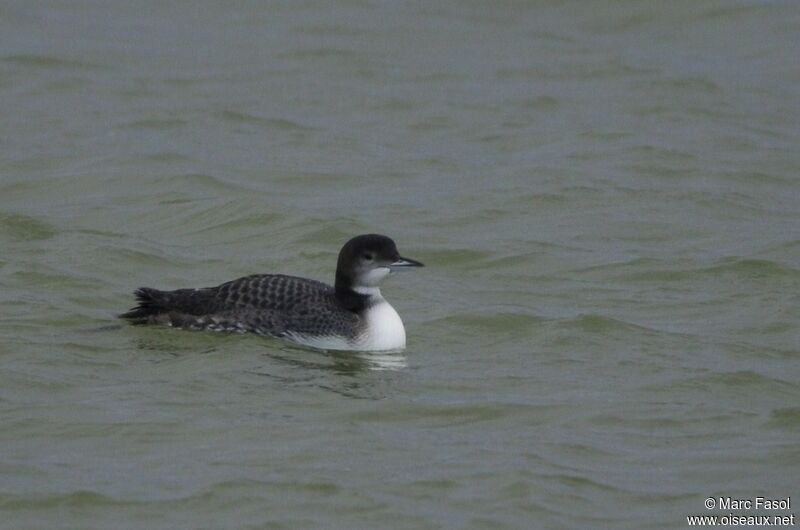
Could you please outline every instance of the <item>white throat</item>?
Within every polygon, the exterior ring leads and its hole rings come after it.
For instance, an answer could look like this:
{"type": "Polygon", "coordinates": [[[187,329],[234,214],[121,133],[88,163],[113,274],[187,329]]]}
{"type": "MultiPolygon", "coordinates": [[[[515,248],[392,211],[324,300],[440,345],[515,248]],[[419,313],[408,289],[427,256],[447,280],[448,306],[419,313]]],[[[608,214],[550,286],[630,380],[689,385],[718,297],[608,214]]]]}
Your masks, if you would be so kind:
{"type": "Polygon", "coordinates": [[[389,267],[379,266],[357,276],[355,283],[360,286],[369,287],[376,287],[390,274],[391,270],[389,267]]]}
{"type": "Polygon", "coordinates": [[[406,336],[403,322],[396,311],[383,297],[378,287],[359,286],[352,289],[357,293],[368,296],[367,308],[364,310],[363,317],[365,321],[365,328],[362,334],[357,340],[359,349],[370,351],[403,350],[406,345],[406,336]]]}
{"type": "Polygon", "coordinates": [[[370,302],[373,303],[379,301],[377,299],[384,300],[381,293],[380,288],[376,286],[357,286],[353,287],[353,291],[359,294],[364,295],[370,297],[370,302]]]}

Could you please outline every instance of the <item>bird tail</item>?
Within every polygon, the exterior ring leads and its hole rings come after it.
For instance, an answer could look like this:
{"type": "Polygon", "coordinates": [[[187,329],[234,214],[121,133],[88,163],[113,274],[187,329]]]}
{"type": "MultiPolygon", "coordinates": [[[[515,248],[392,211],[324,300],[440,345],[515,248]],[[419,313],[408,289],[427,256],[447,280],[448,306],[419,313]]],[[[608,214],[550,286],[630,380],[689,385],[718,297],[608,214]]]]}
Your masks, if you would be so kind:
{"type": "Polygon", "coordinates": [[[118,315],[119,318],[125,319],[134,324],[145,324],[149,322],[151,318],[167,310],[166,305],[168,297],[166,292],[151,288],[143,287],[133,291],[138,304],[127,312],[118,315]]]}

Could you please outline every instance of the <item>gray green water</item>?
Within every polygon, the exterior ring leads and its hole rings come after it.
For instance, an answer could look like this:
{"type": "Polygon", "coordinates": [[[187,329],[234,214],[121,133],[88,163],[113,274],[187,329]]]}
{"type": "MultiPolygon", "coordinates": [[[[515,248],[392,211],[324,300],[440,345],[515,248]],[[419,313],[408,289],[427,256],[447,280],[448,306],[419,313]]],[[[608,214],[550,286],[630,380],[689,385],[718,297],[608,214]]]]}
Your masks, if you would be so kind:
{"type": "Polygon", "coordinates": [[[2,2],[0,18],[0,528],[71,528],[686,528],[686,515],[724,513],[702,507],[707,496],[800,498],[800,88],[800,6],[794,1],[732,1],[711,2],[217,2],[2,2]],[[285,272],[331,281],[338,247],[353,234],[375,231],[395,237],[402,253],[426,262],[426,269],[389,279],[383,291],[405,320],[410,345],[404,354],[379,356],[308,351],[263,338],[120,326],[113,316],[131,305],[131,290],[142,285],[167,288],[207,286],[253,272],[285,272]]]}

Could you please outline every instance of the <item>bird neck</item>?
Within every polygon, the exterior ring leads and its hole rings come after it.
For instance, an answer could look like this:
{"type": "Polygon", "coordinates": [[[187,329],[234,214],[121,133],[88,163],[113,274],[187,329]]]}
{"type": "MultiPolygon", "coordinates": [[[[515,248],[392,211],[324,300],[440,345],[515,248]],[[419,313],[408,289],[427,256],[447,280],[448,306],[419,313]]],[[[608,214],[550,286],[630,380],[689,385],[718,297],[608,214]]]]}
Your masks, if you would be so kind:
{"type": "Polygon", "coordinates": [[[353,285],[352,279],[337,270],[335,286],[335,295],[338,302],[347,310],[358,313],[362,311],[369,305],[370,295],[358,291],[353,285]]]}

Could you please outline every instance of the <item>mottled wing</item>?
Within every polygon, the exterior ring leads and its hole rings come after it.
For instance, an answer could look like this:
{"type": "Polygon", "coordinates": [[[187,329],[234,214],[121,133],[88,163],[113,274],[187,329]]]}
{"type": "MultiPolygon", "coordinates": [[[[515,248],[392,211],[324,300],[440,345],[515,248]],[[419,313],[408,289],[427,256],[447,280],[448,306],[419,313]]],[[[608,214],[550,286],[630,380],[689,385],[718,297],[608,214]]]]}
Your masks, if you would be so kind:
{"type": "Polygon", "coordinates": [[[288,333],[318,335],[332,334],[351,335],[354,324],[358,321],[358,316],[339,307],[336,301],[333,288],[321,282],[297,277],[281,275],[252,275],[209,288],[164,291],[148,288],[142,288],[136,291],[138,306],[120,316],[136,324],[163,324],[190,329],[207,329],[225,331],[253,332],[267,335],[284,336],[288,333]]]}
{"type": "Polygon", "coordinates": [[[215,302],[218,311],[223,311],[245,309],[256,309],[264,311],[278,311],[283,312],[290,311],[299,304],[306,302],[317,303],[330,297],[333,292],[333,287],[321,282],[292,276],[271,275],[252,275],[228,282],[216,287],[215,302]]]}
{"type": "Polygon", "coordinates": [[[316,303],[299,303],[286,313],[284,323],[286,331],[294,336],[323,337],[335,336],[347,339],[353,338],[357,335],[361,325],[360,318],[356,313],[347,310],[338,305],[332,292],[316,303]]]}
{"type": "Polygon", "coordinates": [[[295,335],[324,336],[329,335],[351,336],[357,325],[359,317],[354,313],[343,309],[336,301],[333,288],[326,284],[312,280],[284,275],[256,275],[235,280],[219,286],[216,297],[223,312],[232,312],[247,321],[253,330],[266,334],[284,336],[288,334],[295,335]]]}

